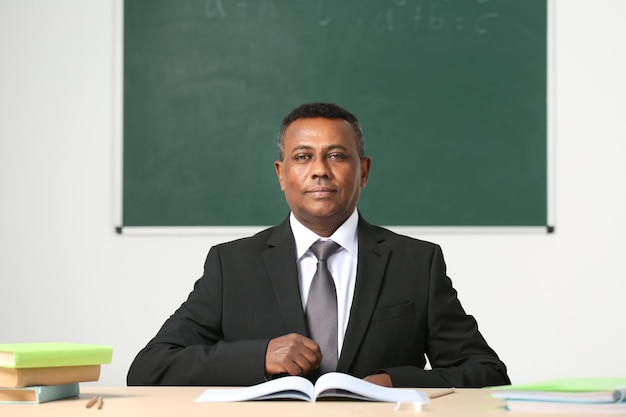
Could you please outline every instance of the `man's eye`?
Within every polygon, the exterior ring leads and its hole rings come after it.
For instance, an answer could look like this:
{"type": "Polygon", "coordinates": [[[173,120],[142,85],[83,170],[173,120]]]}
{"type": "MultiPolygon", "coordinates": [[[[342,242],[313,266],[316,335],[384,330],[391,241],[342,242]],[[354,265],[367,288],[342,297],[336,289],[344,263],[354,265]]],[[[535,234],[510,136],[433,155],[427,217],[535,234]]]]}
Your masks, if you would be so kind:
{"type": "Polygon", "coordinates": [[[333,159],[340,160],[345,159],[345,155],[344,155],[340,153],[331,153],[333,154],[329,154],[328,157],[329,159],[333,159]]]}
{"type": "Polygon", "coordinates": [[[311,156],[304,154],[299,154],[294,157],[294,159],[297,161],[305,161],[311,158],[309,157],[311,156]]]}

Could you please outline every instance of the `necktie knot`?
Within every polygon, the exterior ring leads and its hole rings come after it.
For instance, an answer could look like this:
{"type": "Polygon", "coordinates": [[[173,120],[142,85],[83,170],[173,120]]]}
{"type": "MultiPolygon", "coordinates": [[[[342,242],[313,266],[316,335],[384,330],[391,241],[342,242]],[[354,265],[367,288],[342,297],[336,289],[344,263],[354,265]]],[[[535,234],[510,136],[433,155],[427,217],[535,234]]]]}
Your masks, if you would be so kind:
{"type": "Polygon", "coordinates": [[[310,249],[316,257],[317,257],[318,261],[327,261],[328,257],[338,250],[341,246],[335,242],[331,240],[319,240],[313,244],[310,249]]]}

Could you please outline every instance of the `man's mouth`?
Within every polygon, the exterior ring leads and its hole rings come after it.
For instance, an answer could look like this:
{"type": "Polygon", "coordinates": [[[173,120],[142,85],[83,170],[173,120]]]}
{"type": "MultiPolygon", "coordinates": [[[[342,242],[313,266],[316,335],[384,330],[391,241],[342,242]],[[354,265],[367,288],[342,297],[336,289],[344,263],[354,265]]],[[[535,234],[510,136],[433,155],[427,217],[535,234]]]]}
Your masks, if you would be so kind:
{"type": "Polygon", "coordinates": [[[305,193],[314,197],[321,197],[319,198],[327,197],[335,193],[335,189],[328,187],[314,187],[305,193]]]}

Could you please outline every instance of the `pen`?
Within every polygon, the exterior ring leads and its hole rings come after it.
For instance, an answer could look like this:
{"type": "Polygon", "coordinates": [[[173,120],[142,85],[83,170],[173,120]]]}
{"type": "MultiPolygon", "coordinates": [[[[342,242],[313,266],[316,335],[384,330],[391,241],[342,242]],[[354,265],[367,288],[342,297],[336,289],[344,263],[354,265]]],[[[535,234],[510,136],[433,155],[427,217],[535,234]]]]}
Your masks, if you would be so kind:
{"type": "Polygon", "coordinates": [[[429,398],[432,399],[438,398],[444,396],[455,393],[456,392],[454,387],[451,388],[451,389],[429,394],[429,398]]]}

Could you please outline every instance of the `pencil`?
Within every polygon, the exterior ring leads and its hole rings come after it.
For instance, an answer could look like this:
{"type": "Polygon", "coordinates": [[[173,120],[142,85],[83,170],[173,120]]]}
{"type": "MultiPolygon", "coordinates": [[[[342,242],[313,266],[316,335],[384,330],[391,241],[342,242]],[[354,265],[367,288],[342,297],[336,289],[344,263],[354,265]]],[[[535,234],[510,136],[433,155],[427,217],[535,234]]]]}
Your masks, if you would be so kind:
{"type": "Polygon", "coordinates": [[[454,387],[450,389],[430,394],[429,393],[429,398],[432,399],[438,398],[444,396],[455,393],[456,392],[454,387]]]}
{"type": "Polygon", "coordinates": [[[86,404],[86,408],[90,408],[98,401],[98,397],[97,396],[93,396],[86,404]]]}

